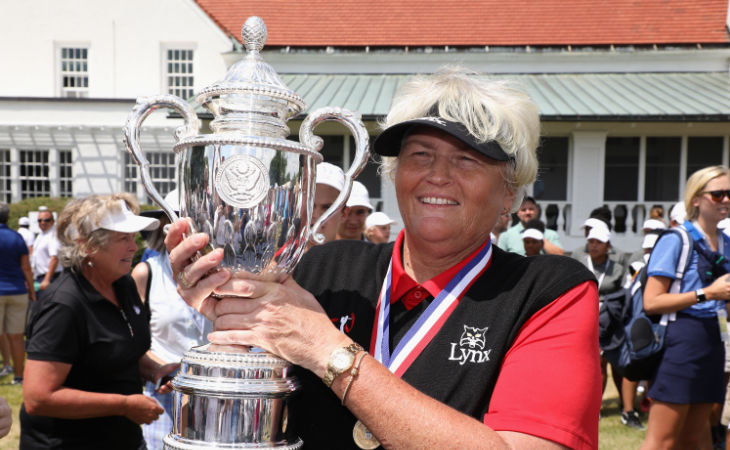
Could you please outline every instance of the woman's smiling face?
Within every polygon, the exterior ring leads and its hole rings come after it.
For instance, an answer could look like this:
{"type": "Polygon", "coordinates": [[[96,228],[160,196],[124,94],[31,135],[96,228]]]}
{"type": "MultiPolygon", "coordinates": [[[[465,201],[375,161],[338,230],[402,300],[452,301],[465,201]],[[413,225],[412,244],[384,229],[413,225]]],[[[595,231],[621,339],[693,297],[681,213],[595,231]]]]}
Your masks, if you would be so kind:
{"type": "Polygon", "coordinates": [[[413,130],[403,141],[395,174],[396,194],[408,237],[430,243],[446,243],[453,246],[454,251],[483,243],[487,238],[498,217],[507,208],[511,207],[514,195],[507,187],[503,174],[505,162],[493,160],[477,152],[450,135],[439,130],[424,127],[413,130]]]}

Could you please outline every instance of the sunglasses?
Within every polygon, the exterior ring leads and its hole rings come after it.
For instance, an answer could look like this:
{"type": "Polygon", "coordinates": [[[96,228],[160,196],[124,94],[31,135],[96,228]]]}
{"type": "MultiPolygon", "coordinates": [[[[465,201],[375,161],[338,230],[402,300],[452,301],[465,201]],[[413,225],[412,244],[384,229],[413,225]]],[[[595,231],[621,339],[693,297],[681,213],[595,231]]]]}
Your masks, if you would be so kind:
{"type": "Polygon", "coordinates": [[[705,193],[709,194],[712,200],[713,201],[718,203],[722,201],[724,198],[728,198],[730,201],[730,190],[714,190],[712,191],[703,191],[703,193],[705,193]]]}
{"type": "Polygon", "coordinates": [[[38,219],[39,224],[40,223],[49,222],[53,222],[53,219],[51,218],[47,218],[49,219],[38,219]]]}

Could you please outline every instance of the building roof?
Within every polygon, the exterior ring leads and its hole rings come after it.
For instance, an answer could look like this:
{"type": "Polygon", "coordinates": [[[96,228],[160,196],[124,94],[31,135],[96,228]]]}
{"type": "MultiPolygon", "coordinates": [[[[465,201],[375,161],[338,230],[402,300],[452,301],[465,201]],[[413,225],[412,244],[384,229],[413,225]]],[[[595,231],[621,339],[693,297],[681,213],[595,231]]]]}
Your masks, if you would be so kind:
{"type": "Polygon", "coordinates": [[[266,46],[314,47],[323,46],[527,46],[556,46],[700,44],[724,44],[730,42],[726,24],[728,9],[728,0],[452,0],[341,0],[334,2],[327,0],[194,0],[225,31],[239,40],[242,25],[248,16],[259,15],[267,24],[269,39],[266,46]]]}
{"type": "MultiPolygon", "coordinates": [[[[694,73],[537,74],[492,75],[493,78],[506,78],[514,80],[525,88],[532,99],[538,104],[542,120],[609,121],[730,121],[730,79],[726,73],[694,73]]],[[[281,74],[282,82],[303,97],[308,106],[307,111],[301,114],[302,119],[309,111],[326,106],[337,106],[360,112],[364,119],[372,120],[387,114],[394,94],[398,87],[413,76],[401,74],[281,74]]],[[[212,118],[211,114],[198,106],[197,111],[203,117],[212,118]]]]}

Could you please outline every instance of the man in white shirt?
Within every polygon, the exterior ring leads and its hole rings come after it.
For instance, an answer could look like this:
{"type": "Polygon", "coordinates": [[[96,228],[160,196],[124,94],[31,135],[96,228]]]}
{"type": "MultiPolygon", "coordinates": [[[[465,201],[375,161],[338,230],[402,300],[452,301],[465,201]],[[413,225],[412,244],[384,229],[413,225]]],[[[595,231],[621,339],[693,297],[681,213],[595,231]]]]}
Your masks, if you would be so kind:
{"type": "Polygon", "coordinates": [[[56,236],[55,222],[52,212],[45,208],[38,213],[38,224],[41,231],[36,238],[34,244],[34,250],[31,259],[31,264],[36,282],[40,283],[39,291],[46,289],[53,279],[59,275],[62,270],[58,257],[59,242],[56,236]]]}

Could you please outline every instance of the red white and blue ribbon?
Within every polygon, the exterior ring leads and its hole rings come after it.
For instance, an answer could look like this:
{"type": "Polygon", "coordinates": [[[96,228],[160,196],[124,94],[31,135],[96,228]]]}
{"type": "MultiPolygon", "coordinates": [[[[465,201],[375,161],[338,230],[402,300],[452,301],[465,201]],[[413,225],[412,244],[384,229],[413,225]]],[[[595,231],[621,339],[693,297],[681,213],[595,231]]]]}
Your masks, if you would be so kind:
{"type": "Polygon", "coordinates": [[[401,377],[423,350],[439,331],[458,304],[465,293],[473,283],[491,264],[492,250],[491,242],[488,242],[449,282],[445,288],[438,294],[407,332],[398,344],[391,355],[389,342],[390,336],[389,330],[392,274],[392,259],[389,267],[381,291],[378,302],[373,341],[370,349],[373,357],[387,367],[394,374],[401,377]]]}

